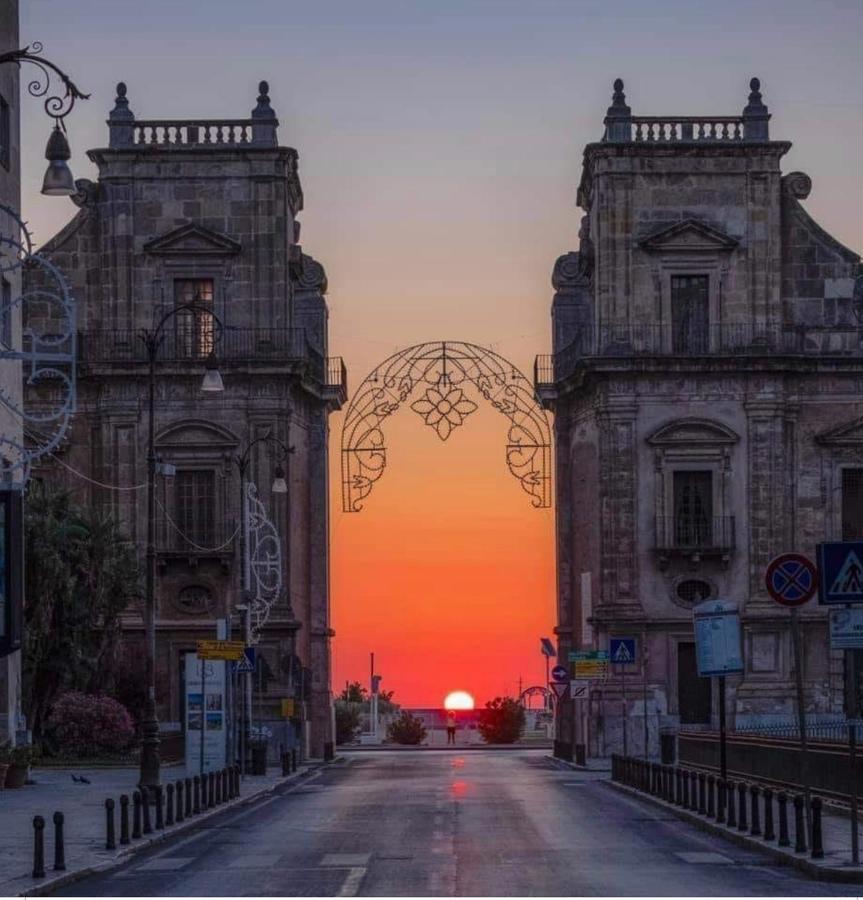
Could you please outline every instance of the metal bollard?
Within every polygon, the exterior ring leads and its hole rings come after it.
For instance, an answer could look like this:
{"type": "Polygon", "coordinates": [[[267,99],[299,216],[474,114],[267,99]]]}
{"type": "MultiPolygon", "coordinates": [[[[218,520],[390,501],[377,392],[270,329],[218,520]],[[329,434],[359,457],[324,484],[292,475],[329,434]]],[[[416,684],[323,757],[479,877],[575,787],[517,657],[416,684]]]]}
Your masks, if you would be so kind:
{"type": "Polygon", "coordinates": [[[42,816],[36,815],[33,820],[34,836],[34,861],[32,875],[33,878],[41,878],[45,876],[44,859],[44,834],[45,822],[42,816]]]}
{"type": "Polygon", "coordinates": [[[120,797],[120,845],[126,845],[130,843],[129,822],[129,797],[123,793],[120,797]]]}
{"type": "Polygon", "coordinates": [[[230,771],[227,767],[223,769],[223,776],[226,793],[226,800],[232,800],[234,796],[233,791],[233,780],[232,780],[230,771]]]}
{"type": "Polygon", "coordinates": [[[736,810],[735,783],[732,781],[728,781],[726,793],[727,801],[727,824],[729,828],[735,828],[737,825],[736,810]]]}
{"type": "Polygon", "coordinates": [[[727,784],[720,776],[717,780],[717,799],[716,820],[718,824],[725,824],[726,806],[727,801],[726,796],[727,784]]]}
{"type": "Polygon", "coordinates": [[[824,857],[822,834],[822,800],[815,796],[811,801],[811,817],[812,821],[811,848],[811,858],[816,859],[820,859],[824,857]]]}
{"type": "Polygon", "coordinates": [[[199,775],[195,775],[193,780],[194,782],[194,791],[193,814],[196,815],[201,812],[201,779],[199,775]]]}
{"type": "Polygon", "coordinates": [[[706,779],[707,785],[707,800],[706,813],[709,818],[713,819],[716,817],[715,806],[715,784],[716,780],[714,774],[708,774],[706,779]]]}
{"type": "Polygon", "coordinates": [[[191,777],[186,777],[184,780],[185,808],[184,814],[187,819],[192,816],[193,783],[191,777]]]}
{"type": "MultiPolygon", "coordinates": [[[[281,758],[282,776],[286,776],[290,774],[290,761],[289,756],[287,751],[282,751],[281,758]]],[[[614,760],[612,760],[612,765],[614,768],[614,760]]]]}
{"type": "Polygon", "coordinates": [[[234,776],[237,796],[239,796],[241,791],[241,773],[239,763],[235,767],[235,774],[234,776]]]}
{"type": "Polygon", "coordinates": [[[148,834],[152,833],[152,830],[150,814],[150,805],[149,788],[141,786],[140,790],[143,827],[142,828],[143,834],[148,834]]]}
{"type": "Polygon", "coordinates": [[[690,779],[688,770],[683,770],[682,775],[682,807],[685,809],[689,809],[690,805],[690,779]]]}
{"type": "Polygon", "coordinates": [[[795,795],[793,799],[795,815],[795,853],[805,853],[807,850],[806,830],[804,820],[804,800],[802,795],[795,795]]]}
{"type": "Polygon", "coordinates": [[[115,801],[111,798],[105,799],[106,817],[106,850],[116,850],[115,825],[115,815],[114,817],[115,801]]]}
{"type": "Polygon", "coordinates": [[[298,768],[298,752],[296,748],[291,749],[292,768],[292,772],[296,772],[298,768]]]}
{"type": "Polygon", "coordinates": [[[698,784],[698,813],[705,816],[707,812],[706,801],[706,774],[703,772],[699,772],[697,776],[698,784]]]}
{"type": "Polygon", "coordinates": [[[178,779],[176,785],[176,812],[175,821],[179,823],[183,822],[185,817],[184,814],[185,809],[184,798],[184,779],[178,779]]]}
{"type": "Polygon", "coordinates": [[[166,799],[165,801],[166,809],[165,826],[172,826],[174,823],[174,785],[169,782],[166,786],[166,799]]]}
{"type": "Polygon", "coordinates": [[[220,805],[222,801],[221,770],[213,773],[214,787],[214,805],[220,805]]]}
{"type": "Polygon", "coordinates": [[[53,869],[56,871],[62,871],[66,870],[65,859],[64,830],[64,817],[63,813],[59,811],[55,811],[53,815],[53,820],[55,828],[55,832],[54,837],[55,841],[54,846],[54,864],[53,869]]]}
{"type": "Polygon", "coordinates": [[[750,836],[761,836],[759,808],[759,799],[760,791],[756,784],[750,787],[750,817],[751,821],[750,828],[750,836]]]}
{"type": "Polygon", "coordinates": [[[747,792],[745,783],[742,782],[738,784],[738,823],[737,827],[739,831],[744,832],[747,830],[747,809],[746,796],[747,792]]]}
{"type": "Polygon", "coordinates": [[[164,830],[164,797],[163,788],[161,783],[154,788],[155,796],[155,830],[164,830]]]}
{"type": "Polygon", "coordinates": [[[773,804],[773,791],[769,788],[765,788],[763,792],[764,808],[764,832],[763,837],[765,841],[774,841],[776,837],[774,829],[773,804]]]}
{"type": "Polygon", "coordinates": [[[213,771],[206,774],[207,802],[207,808],[212,808],[215,804],[215,780],[213,771]]]}
{"type": "Polygon", "coordinates": [[[133,827],[132,838],[135,839],[141,838],[142,834],[142,802],[141,793],[138,789],[133,792],[133,827]]]}
{"type": "Polygon", "coordinates": [[[779,827],[779,846],[790,846],[789,832],[788,828],[787,795],[785,792],[780,792],[777,796],[778,805],[779,827]]]}

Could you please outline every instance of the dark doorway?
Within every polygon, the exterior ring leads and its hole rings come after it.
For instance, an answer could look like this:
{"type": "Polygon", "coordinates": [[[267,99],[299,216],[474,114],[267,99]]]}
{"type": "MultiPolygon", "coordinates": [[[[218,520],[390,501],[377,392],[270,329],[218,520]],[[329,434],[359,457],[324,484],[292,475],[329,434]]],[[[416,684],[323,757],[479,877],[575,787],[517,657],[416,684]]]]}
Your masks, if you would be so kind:
{"type": "Polygon", "coordinates": [[[688,724],[709,724],[711,720],[711,679],[699,677],[697,669],[695,643],[684,642],[678,644],[677,676],[678,692],[678,706],[681,725],[688,724]]]}
{"type": "Polygon", "coordinates": [[[697,356],[706,353],[709,346],[709,310],[708,277],[699,275],[672,276],[671,284],[672,352],[697,356]]]}

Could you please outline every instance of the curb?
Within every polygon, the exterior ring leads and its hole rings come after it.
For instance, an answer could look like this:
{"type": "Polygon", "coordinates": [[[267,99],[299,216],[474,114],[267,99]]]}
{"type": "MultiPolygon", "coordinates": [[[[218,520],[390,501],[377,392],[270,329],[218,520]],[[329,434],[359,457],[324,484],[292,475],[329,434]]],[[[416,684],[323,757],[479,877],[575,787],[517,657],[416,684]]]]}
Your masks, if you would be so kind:
{"type": "Polygon", "coordinates": [[[173,838],[191,831],[200,825],[223,813],[243,807],[273,793],[280,788],[306,779],[317,773],[325,763],[315,763],[301,772],[284,777],[273,784],[208,811],[158,834],[141,840],[124,848],[114,858],[54,877],[49,880],[41,880],[31,887],[11,896],[28,897],[46,896],[55,890],[96,874],[102,874],[120,868],[141,852],[166,843],[173,838]]]}
{"type": "Polygon", "coordinates": [[[863,868],[859,869],[820,865],[815,864],[805,857],[792,855],[766,843],[753,840],[744,833],[732,831],[697,814],[668,803],[631,787],[610,780],[603,782],[610,788],[624,794],[648,802],[672,814],[702,831],[724,838],[744,848],[761,852],[777,861],[782,865],[796,868],[815,880],[828,882],[863,883],[863,868]]]}
{"type": "Polygon", "coordinates": [[[567,768],[578,772],[595,773],[601,775],[606,774],[610,776],[611,771],[611,767],[603,768],[592,768],[588,766],[582,766],[576,763],[561,759],[552,755],[544,757],[553,762],[559,768],[567,768]]]}
{"type": "Polygon", "coordinates": [[[429,746],[417,745],[413,746],[385,745],[340,745],[339,753],[394,752],[477,752],[481,751],[502,752],[515,752],[529,750],[546,750],[551,749],[551,745],[547,744],[529,745],[488,745],[482,744],[429,746]]]}

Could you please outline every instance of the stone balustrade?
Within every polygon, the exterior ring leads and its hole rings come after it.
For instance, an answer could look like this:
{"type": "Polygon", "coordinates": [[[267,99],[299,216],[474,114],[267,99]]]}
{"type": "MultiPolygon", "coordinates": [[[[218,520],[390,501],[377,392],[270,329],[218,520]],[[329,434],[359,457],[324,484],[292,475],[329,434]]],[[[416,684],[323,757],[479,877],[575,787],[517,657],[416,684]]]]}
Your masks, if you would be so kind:
{"type": "Polygon", "coordinates": [[[744,138],[744,121],[743,117],[723,116],[706,118],[700,117],[666,117],[640,116],[631,118],[632,142],[653,143],[719,143],[742,142],[744,138]]]}
{"type": "Polygon", "coordinates": [[[172,147],[201,147],[234,146],[252,143],[252,133],[253,121],[249,118],[235,120],[135,120],[132,124],[132,143],[137,146],[172,147]]]}

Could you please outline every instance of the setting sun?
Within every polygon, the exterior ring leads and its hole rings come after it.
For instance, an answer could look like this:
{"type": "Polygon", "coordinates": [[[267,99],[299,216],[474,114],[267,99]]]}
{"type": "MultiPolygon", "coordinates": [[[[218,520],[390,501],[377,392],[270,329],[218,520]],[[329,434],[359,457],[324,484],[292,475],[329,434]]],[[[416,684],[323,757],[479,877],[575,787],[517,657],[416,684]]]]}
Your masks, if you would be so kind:
{"type": "Polygon", "coordinates": [[[460,690],[449,693],[444,700],[444,708],[448,710],[470,710],[474,709],[474,699],[469,693],[460,690]]]}

